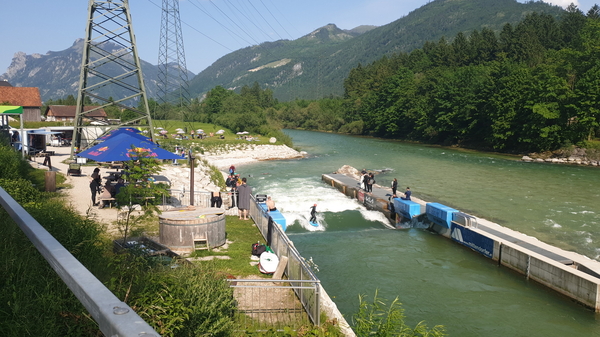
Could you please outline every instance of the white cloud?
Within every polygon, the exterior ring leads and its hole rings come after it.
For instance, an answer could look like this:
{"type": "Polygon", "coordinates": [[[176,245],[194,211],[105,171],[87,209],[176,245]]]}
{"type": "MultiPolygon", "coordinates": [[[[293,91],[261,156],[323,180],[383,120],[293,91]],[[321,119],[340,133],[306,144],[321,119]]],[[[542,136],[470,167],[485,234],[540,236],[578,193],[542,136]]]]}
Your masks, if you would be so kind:
{"type": "Polygon", "coordinates": [[[578,0],[577,0],[544,0],[544,2],[560,6],[564,8],[567,8],[571,3],[575,4],[579,9],[580,5],[578,0]]]}

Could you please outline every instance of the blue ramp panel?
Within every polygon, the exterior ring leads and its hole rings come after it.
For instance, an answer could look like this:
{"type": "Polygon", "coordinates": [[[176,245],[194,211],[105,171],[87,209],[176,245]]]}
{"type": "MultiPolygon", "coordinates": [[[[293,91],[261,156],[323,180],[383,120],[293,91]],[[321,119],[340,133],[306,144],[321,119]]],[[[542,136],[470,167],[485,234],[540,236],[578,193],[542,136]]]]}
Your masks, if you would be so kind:
{"type": "Polygon", "coordinates": [[[452,208],[438,203],[426,203],[426,210],[427,218],[431,221],[437,224],[446,228],[451,228],[451,225],[453,214],[458,212],[458,210],[452,208]]]}
{"type": "Polygon", "coordinates": [[[420,206],[418,203],[408,200],[403,200],[399,198],[393,198],[394,206],[396,213],[406,218],[412,219],[414,217],[420,215],[420,206]]]}
{"type": "Polygon", "coordinates": [[[265,203],[258,203],[259,207],[260,206],[264,213],[272,217],[273,221],[280,225],[281,226],[283,231],[285,232],[286,230],[286,226],[287,226],[285,217],[281,214],[281,212],[277,210],[269,212],[267,212],[267,207],[265,203]]]}

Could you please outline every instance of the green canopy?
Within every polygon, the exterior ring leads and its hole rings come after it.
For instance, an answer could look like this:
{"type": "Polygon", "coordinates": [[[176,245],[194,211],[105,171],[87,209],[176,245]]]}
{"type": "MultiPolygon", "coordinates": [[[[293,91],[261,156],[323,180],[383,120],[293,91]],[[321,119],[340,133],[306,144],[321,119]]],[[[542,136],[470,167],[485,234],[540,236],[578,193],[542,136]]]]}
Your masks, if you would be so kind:
{"type": "Polygon", "coordinates": [[[0,104],[0,114],[23,114],[23,107],[21,106],[1,106],[0,104]]]}

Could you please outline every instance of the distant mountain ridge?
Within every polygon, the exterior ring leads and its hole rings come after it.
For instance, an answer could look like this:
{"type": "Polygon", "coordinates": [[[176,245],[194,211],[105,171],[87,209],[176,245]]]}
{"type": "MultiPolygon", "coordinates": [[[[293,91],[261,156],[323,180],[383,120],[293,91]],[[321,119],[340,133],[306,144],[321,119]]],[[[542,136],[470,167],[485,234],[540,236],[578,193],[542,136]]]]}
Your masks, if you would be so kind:
{"type": "Polygon", "coordinates": [[[194,94],[201,95],[217,85],[230,89],[237,89],[244,85],[251,85],[256,81],[261,87],[272,89],[276,98],[286,101],[298,98],[313,99],[332,95],[339,96],[343,94],[343,82],[350,70],[359,64],[368,64],[388,54],[398,52],[408,52],[421,47],[427,41],[437,41],[443,37],[451,39],[459,32],[469,33],[486,27],[499,32],[506,23],[516,24],[531,12],[546,13],[557,16],[565,12],[562,8],[541,2],[520,3],[515,0],[435,0],[411,12],[407,15],[389,24],[379,27],[368,26],[364,29],[356,28],[349,31],[342,30],[333,24],[329,24],[293,41],[285,40],[269,42],[239,50],[226,55],[197,75],[190,83],[190,89],[194,94]]]}
{"type": "MultiPolygon", "coordinates": [[[[27,87],[38,87],[43,100],[64,98],[70,95],[76,96],[79,85],[79,80],[84,39],[77,39],[70,48],[60,51],[50,51],[43,55],[35,53],[30,55],[20,52],[16,53],[6,73],[0,75],[0,80],[7,80],[12,86],[27,87]]],[[[158,67],[140,59],[147,95],[151,97],[156,97],[158,91],[157,87],[158,79],[158,67]]],[[[122,98],[122,94],[118,92],[111,92],[112,88],[108,88],[103,93],[104,97],[122,98]]],[[[105,49],[120,49],[117,45],[108,45],[105,49]]],[[[120,73],[113,64],[112,75],[120,73]]],[[[189,78],[193,78],[194,74],[188,71],[189,78]]],[[[129,81],[135,81],[132,77],[129,81]]],[[[111,74],[110,68],[107,73],[111,74]]]]}
{"type": "MultiPolygon", "coordinates": [[[[298,98],[311,99],[330,96],[339,96],[343,94],[343,82],[350,70],[360,64],[368,64],[390,53],[408,52],[421,47],[427,41],[437,41],[444,36],[450,40],[459,32],[469,33],[486,27],[499,32],[506,23],[516,24],[531,12],[547,13],[558,17],[565,11],[561,8],[541,2],[520,3],[515,0],[434,0],[391,23],[380,27],[370,26],[361,26],[348,30],[342,30],[334,24],[325,25],[295,40],[280,40],[247,47],[225,55],[194,77],[190,71],[190,93],[195,97],[200,97],[208,91],[218,85],[228,89],[237,89],[257,82],[261,87],[273,90],[275,98],[286,101],[298,98]]],[[[0,76],[16,86],[38,86],[44,100],[65,97],[70,94],[76,95],[83,40],[78,40],[68,49],[57,52],[49,52],[45,55],[17,53],[7,72],[0,76]]],[[[146,87],[149,97],[157,97],[158,67],[141,60],[146,87]]],[[[106,93],[116,99],[120,93],[106,93]]]]}

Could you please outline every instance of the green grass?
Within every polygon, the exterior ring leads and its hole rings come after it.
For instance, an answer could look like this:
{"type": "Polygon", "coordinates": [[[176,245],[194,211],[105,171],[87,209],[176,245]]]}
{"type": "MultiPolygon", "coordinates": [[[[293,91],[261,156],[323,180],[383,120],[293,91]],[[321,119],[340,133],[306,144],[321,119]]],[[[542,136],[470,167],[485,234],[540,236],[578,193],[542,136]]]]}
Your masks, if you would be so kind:
{"type": "Polygon", "coordinates": [[[205,251],[207,250],[193,252],[192,257],[217,256],[230,256],[231,260],[222,260],[216,259],[212,261],[198,263],[212,263],[214,267],[221,272],[239,277],[244,277],[250,275],[256,275],[265,276],[259,272],[258,267],[250,265],[251,259],[251,246],[258,241],[264,244],[265,242],[262,236],[257,228],[251,220],[239,220],[237,216],[226,216],[226,238],[230,243],[226,252],[205,251]]]}

